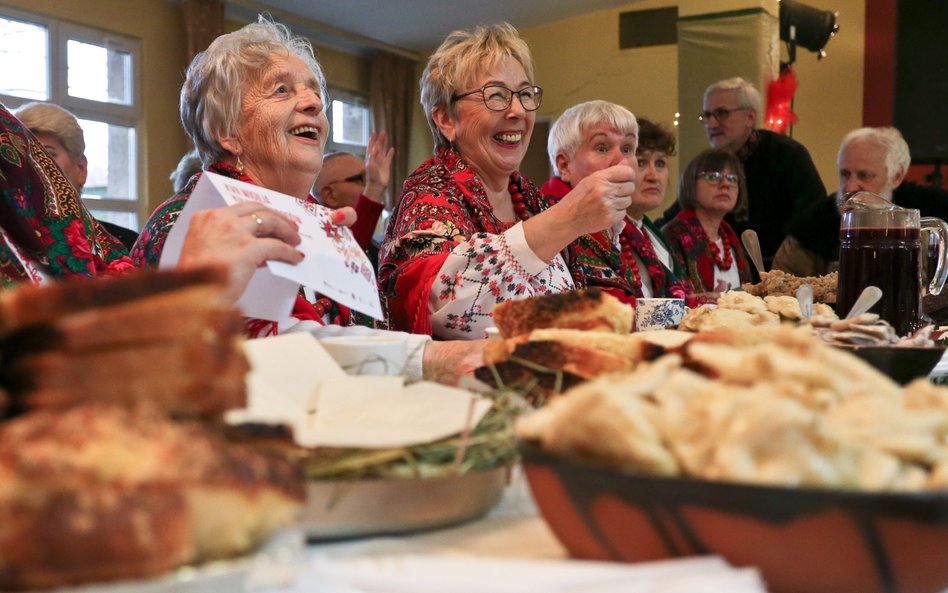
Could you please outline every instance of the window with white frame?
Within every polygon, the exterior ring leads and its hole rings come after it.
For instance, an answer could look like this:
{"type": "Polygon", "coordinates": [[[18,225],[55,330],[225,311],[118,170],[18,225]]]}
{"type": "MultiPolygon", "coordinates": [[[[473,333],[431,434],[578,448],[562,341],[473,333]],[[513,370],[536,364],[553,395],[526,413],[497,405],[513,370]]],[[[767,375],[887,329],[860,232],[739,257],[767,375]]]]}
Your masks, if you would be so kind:
{"type": "Polygon", "coordinates": [[[49,17],[0,7],[0,63],[4,66],[0,79],[0,100],[11,110],[31,101],[44,101],[57,104],[72,112],[83,129],[88,163],[88,178],[82,193],[83,200],[95,216],[138,231],[140,207],[137,170],[137,123],[140,117],[138,93],[139,45],[135,40],[106,31],[77,25],[49,17]]]}
{"type": "Polygon", "coordinates": [[[331,100],[326,108],[329,121],[331,134],[326,149],[326,153],[342,151],[350,152],[364,157],[369,140],[372,127],[372,114],[365,97],[346,91],[335,89],[329,89],[329,95],[331,100]]]}

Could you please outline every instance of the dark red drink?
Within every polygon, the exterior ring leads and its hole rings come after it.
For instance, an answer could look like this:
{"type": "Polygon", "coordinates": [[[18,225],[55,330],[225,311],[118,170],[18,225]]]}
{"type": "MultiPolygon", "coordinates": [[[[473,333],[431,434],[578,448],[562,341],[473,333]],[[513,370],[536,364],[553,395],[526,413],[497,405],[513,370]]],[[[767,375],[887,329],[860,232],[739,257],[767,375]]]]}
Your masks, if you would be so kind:
{"type": "Polygon", "coordinates": [[[845,315],[866,286],[875,285],[883,291],[882,299],[872,310],[893,326],[899,335],[906,335],[916,330],[920,324],[921,304],[920,232],[918,228],[842,228],[840,232],[840,261],[839,265],[838,310],[841,316],[845,315]]]}

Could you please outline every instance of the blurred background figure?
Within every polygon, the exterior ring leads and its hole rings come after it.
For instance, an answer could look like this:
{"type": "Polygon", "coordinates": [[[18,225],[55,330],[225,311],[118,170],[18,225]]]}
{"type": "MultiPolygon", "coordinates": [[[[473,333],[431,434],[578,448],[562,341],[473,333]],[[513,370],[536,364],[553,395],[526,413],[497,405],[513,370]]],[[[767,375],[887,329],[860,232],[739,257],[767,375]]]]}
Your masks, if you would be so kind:
{"type": "Polygon", "coordinates": [[[203,170],[201,159],[196,149],[192,149],[182,157],[174,171],[170,174],[169,179],[171,180],[174,193],[178,193],[184,190],[193,175],[203,170]]]}
{"type": "Polygon", "coordinates": [[[868,191],[905,208],[918,209],[922,216],[932,216],[948,221],[948,192],[904,182],[911,160],[909,146],[898,129],[891,127],[864,127],[849,132],[841,142],[837,158],[839,181],[838,192],[812,205],[791,220],[788,226],[788,236],[781,245],[774,259],[773,267],[799,276],[822,275],[837,269],[839,254],[839,229],[841,218],[838,208],[847,193],[858,191],[868,191]]]}
{"type": "MultiPolygon", "coordinates": [[[[810,205],[824,198],[827,192],[807,148],[795,140],[769,130],[755,128],[761,108],[761,94],[751,83],[739,76],[717,82],[709,86],[704,93],[703,110],[699,117],[704,124],[710,147],[724,149],[736,154],[743,168],[748,200],[726,218],[738,235],[749,228],[757,232],[765,265],[769,265],[786,234],[786,222],[810,205]]],[[[680,209],[677,201],[663,214],[663,222],[668,223],[680,209]]]]}
{"type": "Polygon", "coordinates": [[[381,228],[377,228],[378,222],[384,211],[384,195],[390,182],[392,161],[394,157],[394,148],[389,148],[386,132],[371,133],[364,160],[352,153],[338,152],[327,154],[323,159],[323,167],[316,179],[312,192],[319,202],[331,208],[353,207],[357,213],[357,219],[352,228],[353,233],[366,251],[373,264],[377,269],[381,228]]]}
{"type": "MultiPolygon", "coordinates": [[[[30,130],[60,167],[76,191],[81,197],[88,175],[88,162],[85,154],[85,141],[83,131],[74,114],[54,103],[30,102],[13,111],[18,119],[30,130]]],[[[126,249],[130,249],[137,238],[137,232],[99,219],[100,224],[110,233],[122,242],[126,249]]]]}
{"type": "Polygon", "coordinates": [[[711,299],[723,292],[740,288],[741,283],[752,281],[751,270],[735,231],[725,220],[725,216],[746,203],[747,191],[739,159],[734,153],[723,149],[708,149],[696,156],[682,174],[678,192],[678,200],[681,211],[661,229],[668,240],[675,258],[686,271],[696,293],[704,295],[711,299]]]}
{"type": "Polygon", "coordinates": [[[581,274],[584,285],[602,288],[622,301],[634,305],[636,297],[683,297],[689,290],[681,281],[661,232],[644,214],[661,204],[668,177],[664,157],[653,159],[649,150],[649,157],[638,157],[638,142],[646,136],[651,148],[674,152],[674,139],[668,135],[659,138],[654,124],[647,122],[647,130],[642,128],[632,113],[622,106],[605,101],[597,100],[578,104],[566,110],[552,125],[547,146],[551,164],[558,173],[540,188],[544,196],[556,202],[590,174],[618,164],[633,166],[647,161],[646,167],[637,167],[636,188],[617,236],[604,231],[580,236],[569,248],[570,267],[581,274]]]}

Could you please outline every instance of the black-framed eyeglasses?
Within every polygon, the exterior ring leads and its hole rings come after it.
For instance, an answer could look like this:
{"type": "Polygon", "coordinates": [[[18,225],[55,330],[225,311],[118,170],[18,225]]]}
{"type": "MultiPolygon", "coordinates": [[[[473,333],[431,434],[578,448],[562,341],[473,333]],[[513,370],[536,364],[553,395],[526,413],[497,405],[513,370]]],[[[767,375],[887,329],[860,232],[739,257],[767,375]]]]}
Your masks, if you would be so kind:
{"type": "Polygon", "coordinates": [[[718,122],[722,122],[728,119],[731,114],[735,112],[749,109],[749,107],[738,107],[733,109],[721,108],[716,109],[713,111],[703,111],[698,116],[699,121],[706,122],[710,122],[711,117],[714,117],[718,122]]]}
{"type": "Polygon", "coordinates": [[[740,182],[740,176],[736,173],[729,173],[725,174],[719,171],[706,171],[698,173],[698,178],[713,184],[719,184],[722,180],[726,180],[730,183],[736,185],[740,182]]]}
{"type": "Polygon", "coordinates": [[[477,89],[452,96],[452,102],[474,94],[481,93],[485,106],[491,111],[504,111],[510,106],[513,96],[517,96],[523,108],[527,111],[535,111],[540,107],[543,90],[537,86],[528,86],[516,91],[510,89],[502,85],[494,84],[487,84],[477,89]]]}
{"type": "Polygon", "coordinates": [[[363,185],[365,184],[365,171],[359,173],[345,178],[332,181],[328,184],[347,182],[352,183],[357,183],[363,185]]]}

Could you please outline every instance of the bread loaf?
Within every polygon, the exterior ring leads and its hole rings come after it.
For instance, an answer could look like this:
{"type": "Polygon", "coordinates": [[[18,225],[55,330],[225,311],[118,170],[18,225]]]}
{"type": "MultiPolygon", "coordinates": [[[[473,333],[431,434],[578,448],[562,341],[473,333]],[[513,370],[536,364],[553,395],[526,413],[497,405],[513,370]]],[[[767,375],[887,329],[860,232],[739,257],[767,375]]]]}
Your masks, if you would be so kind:
{"type": "Polygon", "coordinates": [[[517,300],[504,301],[495,306],[492,315],[496,326],[505,339],[529,333],[535,329],[554,328],[569,328],[619,333],[626,334],[631,332],[634,315],[633,309],[607,293],[596,288],[546,295],[517,300]]]}
{"type": "Polygon", "coordinates": [[[171,422],[151,406],[128,408],[93,403],[61,411],[37,411],[0,425],[0,590],[59,586],[86,581],[149,576],[183,564],[230,556],[246,551],[280,526],[291,523],[305,496],[298,470],[284,459],[226,443],[220,436],[200,424],[171,422]]]}

